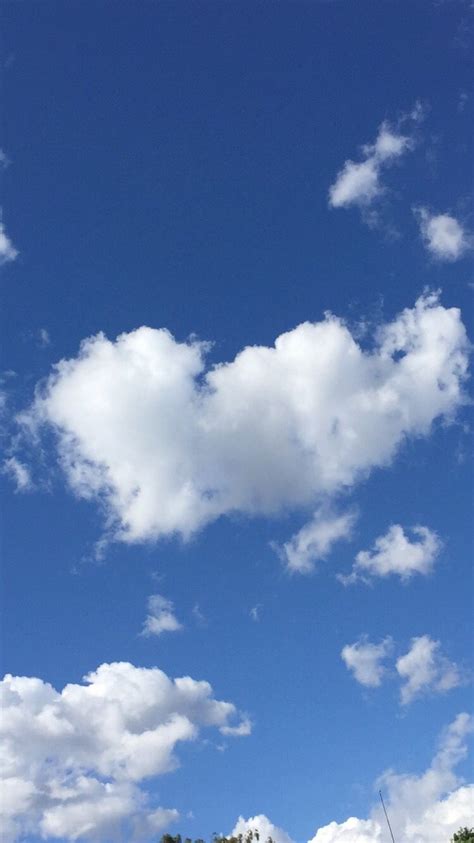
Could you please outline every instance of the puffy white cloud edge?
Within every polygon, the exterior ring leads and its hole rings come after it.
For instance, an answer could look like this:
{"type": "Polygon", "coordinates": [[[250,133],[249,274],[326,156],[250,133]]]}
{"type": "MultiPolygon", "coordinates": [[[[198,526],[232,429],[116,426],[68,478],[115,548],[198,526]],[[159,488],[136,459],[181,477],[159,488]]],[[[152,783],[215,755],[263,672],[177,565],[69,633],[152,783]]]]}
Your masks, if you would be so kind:
{"type": "Polygon", "coordinates": [[[86,840],[90,841],[149,840],[179,816],[176,810],[152,805],[147,791],[138,785],[145,779],[170,772],[179,766],[177,748],[180,743],[198,739],[201,729],[214,727],[225,736],[248,735],[252,729],[248,718],[240,716],[233,704],[215,699],[209,683],[186,677],[171,679],[159,668],[140,668],[124,662],[102,665],[84,678],[84,684],[67,684],[60,693],[39,678],[5,676],[0,686],[2,716],[0,721],[2,797],[1,802],[3,843],[10,843],[38,833],[46,839],[86,840]]]}
{"type": "MultiPolygon", "coordinates": [[[[179,343],[165,329],[140,328],[111,341],[101,334],[83,341],[78,357],[60,361],[45,384],[38,388],[34,404],[21,418],[25,430],[38,432],[44,426],[55,430],[60,461],[70,486],[78,496],[99,502],[105,511],[108,534],[117,541],[140,542],[180,533],[185,539],[217,517],[238,512],[250,515],[272,515],[286,509],[329,507],[336,496],[367,476],[372,469],[389,465],[407,436],[428,436],[435,419],[452,420],[464,399],[463,386],[468,364],[468,342],[459,309],[442,307],[437,294],[427,293],[390,323],[379,326],[372,349],[362,349],[342,319],[329,315],[319,323],[304,323],[277,338],[273,347],[257,346],[244,348],[233,361],[204,369],[208,344],[195,340],[179,343]]],[[[313,522],[313,538],[305,532],[287,546],[297,566],[309,567],[328,541],[313,522]]]]}
{"type": "MultiPolygon", "coordinates": [[[[422,774],[399,774],[390,770],[384,773],[376,783],[376,787],[382,789],[396,840],[406,843],[446,843],[460,826],[471,826],[474,795],[474,784],[465,785],[456,774],[455,767],[467,756],[467,739],[473,728],[472,718],[467,713],[460,713],[442,735],[439,748],[430,765],[422,774]]],[[[368,818],[351,817],[342,822],[333,821],[317,830],[308,843],[384,843],[388,838],[388,831],[379,801],[375,801],[368,818]]],[[[278,843],[291,843],[291,839],[287,833],[273,824],[265,815],[258,815],[245,820],[241,816],[232,833],[244,833],[249,829],[257,829],[263,842],[270,836],[278,843]]]]}

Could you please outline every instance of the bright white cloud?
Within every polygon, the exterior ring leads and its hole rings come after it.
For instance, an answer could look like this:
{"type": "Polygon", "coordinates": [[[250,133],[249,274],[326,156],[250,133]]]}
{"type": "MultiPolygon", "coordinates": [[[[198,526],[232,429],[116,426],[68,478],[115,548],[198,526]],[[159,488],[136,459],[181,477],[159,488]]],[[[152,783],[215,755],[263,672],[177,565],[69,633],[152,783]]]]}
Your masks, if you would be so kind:
{"type": "Polygon", "coordinates": [[[396,665],[397,672],[404,682],[401,688],[401,701],[404,706],[417,697],[426,693],[443,693],[463,683],[459,667],[442,654],[440,642],[432,639],[427,635],[412,638],[411,647],[408,652],[397,660],[396,665]]]}
{"type": "Polygon", "coordinates": [[[2,469],[2,473],[7,474],[16,486],[16,492],[23,492],[31,490],[33,486],[29,467],[13,456],[4,460],[2,469]]]}
{"type": "Polygon", "coordinates": [[[261,843],[265,843],[270,836],[275,843],[294,843],[289,836],[284,830],[276,826],[264,815],[260,814],[246,819],[240,816],[231,834],[233,836],[244,835],[249,831],[258,831],[261,843]]]}
{"type": "Polygon", "coordinates": [[[202,727],[215,727],[224,735],[248,735],[251,726],[246,718],[239,719],[234,704],[214,699],[211,685],[186,676],[173,680],[157,668],[138,668],[128,663],[103,664],[85,678],[85,684],[68,684],[60,693],[40,679],[6,676],[0,686],[2,715],[0,722],[3,826],[6,843],[40,831],[45,838],[87,839],[100,841],[148,839],[179,815],[173,810],[150,806],[148,794],[137,785],[141,780],[175,770],[179,763],[176,753],[179,742],[196,740],[202,727]]]}
{"type": "MultiPolygon", "coordinates": [[[[366,144],[363,148],[364,161],[356,162],[347,159],[329,190],[329,205],[334,208],[347,208],[353,204],[365,209],[385,192],[381,177],[383,168],[390,164],[414,147],[413,137],[399,133],[398,129],[392,129],[386,120],[380,127],[374,144],[366,144]]],[[[416,123],[419,118],[413,117],[416,123]]]]}
{"type": "Polygon", "coordinates": [[[329,314],[322,323],[305,323],[277,338],[274,347],[247,347],[230,363],[218,365],[205,373],[204,357],[209,346],[194,339],[180,344],[165,330],[141,328],[110,342],[102,333],[85,341],[77,358],[59,362],[28,414],[22,415],[25,426],[49,425],[56,431],[61,463],[70,485],[78,496],[99,501],[106,509],[108,526],[115,539],[133,543],[178,533],[185,537],[222,515],[237,512],[262,516],[290,508],[316,506],[365,477],[373,467],[388,465],[407,436],[428,435],[435,418],[451,419],[464,400],[462,385],[467,371],[468,345],[459,310],[443,308],[434,294],[422,296],[413,308],[404,310],[393,322],[380,327],[372,350],[362,350],[343,321],[329,314]]]}
{"type": "Polygon", "coordinates": [[[383,663],[393,650],[393,643],[390,637],[385,638],[378,644],[374,644],[370,642],[364,637],[353,644],[344,646],[341,652],[341,656],[347,667],[353,674],[355,679],[361,684],[368,687],[379,687],[387,671],[386,667],[383,663]]]}
{"type": "Polygon", "coordinates": [[[412,539],[400,524],[395,524],[390,527],[386,534],[377,538],[372,550],[359,552],[356,556],[352,573],[347,576],[342,575],[338,577],[345,585],[359,580],[368,581],[374,577],[385,577],[397,574],[404,582],[416,574],[428,575],[433,569],[434,563],[441,549],[441,542],[436,533],[424,526],[416,526],[411,529],[412,539]]]}
{"type": "Polygon", "coordinates": [[[453,262],[461,258],[473,246],[473,238],[464,229],[460,222],[450,214],[431,214],[427,208],[421,207],[413,210],[419,222],[421,235],[426,248],[433,257],[441,261],[453,262]]]}
{"type": "Polygon", "coordinates": [[[306,574],[314,570],[315,562],[326,557],[331,551],[333,546],[336,542],[350,537],[356,517],[355,513],[350,512],[339,515],[321,509],[316,512],[312,520],[305,525],[287,542],[281,547],[276,547],[277,551],[287,567],[289,571],[306,574]]]}
{"type": "Polygon", "coordinates": [[[18,252],[10,239],[7,235],[1,216],[1,208],[0,210],[0,266],[4,264],[15,260],[18,255],[18,252]]]}
{"type": "Polygon", "coordinates": [[[172,632],[181,630],[183,627],[177,618],[174,613],[174,604],[163,596],[155,593],[148,598],[148,613],[143,625],[142,635],[147,636],[155,635],[158,636],[164,632],[172,632]]]}
{"type": "MultiPolygon", "coordinates": [[[[376,785],[383,790],[396,840],[406,843],[446,843],[460,826],[471,826],[474,795],[474,785],[464,786],[455,773],[455,767],[467,754],[466,739],[472,728],[472,719],[466,714],[460,714],[445,732],[439,750],[428,769],[422,775],[397,774],[390,771],[384,774],[376,785]]],[[[309,843],[383,843],[387,838],[387,828],[380,806],[376,803],[368,819],[351,818],[341,823],[333,822],[319,829],[309,843]]]]}

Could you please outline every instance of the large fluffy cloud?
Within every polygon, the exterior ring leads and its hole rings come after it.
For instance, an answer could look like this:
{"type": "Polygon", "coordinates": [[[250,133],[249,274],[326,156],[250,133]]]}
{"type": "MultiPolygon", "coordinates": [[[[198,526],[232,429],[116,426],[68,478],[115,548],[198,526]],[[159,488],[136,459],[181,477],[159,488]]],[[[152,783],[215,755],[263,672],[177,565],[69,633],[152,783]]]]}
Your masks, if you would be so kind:
{"type": "Polygon", "coordinates": [[[240,719],[234,705],[214,698],[211,686],[206,682],[184,677],[173,680],[160,670],[139,668],[127,663],[104,664],[85,678],[85,684],[68,684],[60,693],[40,679],[6,676],[0,686],[2,710],[0,733],[2,745],[2,801],[4,840],[10,841],[38,831],[46,838],[105,840],[150,838],[177,816],[177,811],[152,806],[137,782],[169,772],[178,766],[176,748],[180,742],[196,740],[202,727],[215,727],[224,735],[249,734],[250,726],[248,719],[240,719]]]}
{"type": "MultiPolygon", "coordinates": [[[[446,843],[460,826],[471,826],[474,795],[474,785],[465,785],[454,770],[467,754],[467,738],[473,727],[472,720],[466,713],[459,714],[442,735],[438,751],[426,771],[420,775],[395,773],[390,770],[383,774],[377,782],[377,787],[382,789],[396,840],[406,843],[446,843]]],[[[342,822],[334,821],[318,829],[309,843],[383,843],[388,839],[388,830],[380,803],[377,799],[368,818],[351,817],[342,822]]],[[[270,834],[277,843],[292,843],[286,832],[276,826],[263,814],[246,820],[240,818],[232,833],[244,833],[249,829],[257,828],[264,840],[270,834]]]]}
{"type": "Polygon", "coordinates": [[[405,437],[427,435],[435,418],[450,419],[463,400],[462,383],[467,371],[467,339],[458,309],[442,307],[436,294],[426,294],[389,324],[379,326],[372,349],[362,349],[343,320],[328,314],[322,323],[305,323],[278,337],[273,347],[246,347],[233,361],[205,370],[206,344],[193,339],[181,344],[164,329],[141,328],[110,341],[102,333],[83,342],[78,358],[60,361],[23,420],[31,426],[47,425],[55,430],[62,465],[72,489],[81,497],[99,500],[105,508],[108,527],[115,537],[131,543],[177,533],[186,537],[208,522],[228,513],[272,514],[286,507],[305,507],[321,503],[368,474],[372,468],[389,464],[405,437]]]}
{"type": "MultiPolygon", "coordinates": [[[[472,719],[466,714],[460,714],[447,729],[442,738],[439,749],[427,770],[422,775],[397,774],[391,771],[384,774],[377,784],[382,788],[396,840],[406,843],[446,843],[460,826],[472,825],[472,808],[474,796],[474,785],[464,786],[455,773],[455,767],[465,756],[467,751],[466,742],[467,736],[472,730],[472,719]]],[[[376,804],[369,818],[361,819],[353,817],[341,823],[333,822],[319,829],[309,843],[381,843],[387,839],[387,827],[380,806],[376,804]]]]}

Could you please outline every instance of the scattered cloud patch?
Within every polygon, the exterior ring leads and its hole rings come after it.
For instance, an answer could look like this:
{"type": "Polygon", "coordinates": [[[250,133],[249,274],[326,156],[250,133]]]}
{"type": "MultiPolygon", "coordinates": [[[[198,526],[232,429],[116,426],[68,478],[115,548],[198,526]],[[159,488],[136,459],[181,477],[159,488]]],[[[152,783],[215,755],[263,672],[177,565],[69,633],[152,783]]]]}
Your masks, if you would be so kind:
{"type": "Polygon", "coordinates": [[[387,672],[387,668],[383,663],[392,652],[393,648],[393,640],[389,637],[385,638],[378,644],[374,644],[369,642],[365,636],[357,642],[351,645],[345,645],[341,652],[341,656],[347,667],[353,674],[355,679],[361,684],[367,687],[376,687],[380,686],[384,677],[387,672]]]}
{"type": "Polygon", "coordinates": [[[39,833],[46,839],[61,837],[68,840],[111,841],[148,839],[179,817],[176,810],[152,806],[148,793],[137,784],[149,777],[168,773],[180,765],[175,751],[180,743],[197,739],[202,728],[214,727],[227,736],[249,734],[250,726],[246,718],[240,719],[233,703],[215,700],[210,684],[186,676],[173,680],[157,668],[138,668],[128,663],[104,664],[85,677],[84,684],[69,684],[60,692],[38,678],[5,676],[0,687],[3,714],[0,725],[3,765],[3,829],[7,843],[39,833]]]}
{"type": "Polygon", "coordinates": [[[142,328],[109,341],[102,333],[83,342],[78,358],[59,361],[46,384],[39,388],[33,406],[21,418],[25,431],[38,431],[44,426],[55,431],[60,462],[72,491],[80,497],[101,503],[113,540],[140,542],[180,533],[185,539],[217,517],[228,514],[266,515],[328,502],[366,476],[375,467],[387,466],[408,436],[429,435],[434,419],[451,420],[464,401],[463,384],[467,371],[468,343],[459,310],[443,308],[436,294],[426,294],[389,324],[379,326],[372,350],[363,350],[342,320],[330,314],[320,323],[305,323],[278,337],[273,347],[256,346],[244,348],[232,362],[218,365],[205,372],[207,345],[194,339],[180,344],[165,330],[142,328]]]}
{"type": "Polygon", "coordinates": [[[8,476],[15,485],[17,492],[22,492],[31,491],[33,488],[33,484],[29,467],[13,456],[4,460],[2,469],[2,473],[8,476]]]}
{"type": "Polygon", "coordinates": [[[353,583],[359,580],[366,582],[373,578],[382,578],[393,575],[399,576],[402,581],[407,581],[416,574],[427,575],[431,573],[436,559],[443,545],[436,533],[425,526],[417,525],[407,532],[399,523],[390,527],[386,534],[377,538],[372,549],[367,551],[360,551],[356,556],[351,575],[339,575],[338,579],[345,584],[353,583]]]}
{"type": "Polygon", "coordinates": [[[153,636],[158,636],[165,632],[173,632],[182,630],[183,626],[178,620],[174,613],[174,606],[173,602],[158,594],[149,595],[148,602],[148,613],[143,625],[142,635],[146,637],[153,636]]]}
{"type": "Polygon", "coordinates": [[[463,680],[458,666],[442,654],[440,642],[432,639],[427,635],[412,638],[411,647],[407,653],[399,658],[396,663],[396,670],[404,682],[401,688],[401,704],[407,705],[420,695],[446,692],[462,684],[463,680]]]}
{"type": "Polygon", "coordinates": [[[447,213],[441,214],[433,214],[425,207],[414,208],[415,215],[419,223],[421,236],[427,250],[432,257],[440,261],[454,262],[464,256],[473,247],[473,236],[467,233],[459,221],[453,216],[447,213]]]}
{"type": "MultiPolygon", "coordinates": [[[[421,695],[446,692],[466,682],[459,668],[442,653],[440,642],[431,639],[429,635],[412,638],[410,650],[395,661],[395,672],[402,680],[400,695],[401,705],[407,705],[421,695]]],[[[378,644],[371,643],[365,635],[359,641],[344,647],[341,652],[341,658],[359,683],[368,687],[378,687],[389,674],[388,666],[384,663],[393,654],[394,646],[392,638],[388,636],[378,644]]]]}
{"type": "Polygon", "coordinates": [[[287,542],[281,547],[276,546],[276,550],[289,571],[305,574],[310,573],[314,570],[316,562],[327,557],[336,542],[349,539],[357,516],[354,512],[348,512],[340,515],[330,512],[323,508],[315,513],[312,520],[306,524],[287,542]]]}
{"type": "MultiPolygon", "coordinates": [[[[474,796],[474,785],[464,785],[455,772],[455,768],[467,755],[467,737],[472,731],[472,718],[462,712],[451,724],[442,737],[439,749],[426,771],[420,775],[412,774],[399,774],[389,771],[383,774],[376,784],[382,788],[396,839],[411,843],[446,843],[460,826],[472,826],[472,807],[474,796]]],[[[352,817],[341,823],[334,821],[319,829],[309,843],[382,843],[386,838],[386,824],[380,804],[375,803],[369,818],[363,819],[352,817]]]]}

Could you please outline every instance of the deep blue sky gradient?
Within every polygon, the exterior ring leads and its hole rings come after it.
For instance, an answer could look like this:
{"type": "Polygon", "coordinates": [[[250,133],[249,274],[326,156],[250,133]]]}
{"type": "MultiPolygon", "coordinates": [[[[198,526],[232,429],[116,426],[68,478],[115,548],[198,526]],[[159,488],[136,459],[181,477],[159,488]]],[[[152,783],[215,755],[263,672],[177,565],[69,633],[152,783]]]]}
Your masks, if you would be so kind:
{"type": "MultiPolygon", "coordinates": [[[[424,252],[410,206],[420,202],[470,221],[472,97],[459,109],[471,77],[468,5],[462,2],[285,2],[281,3],[55,2],[3,3],[3,147],[12,163],[2,176],[5,226],[21,255],[2,272],[2,368],[17,373],[9,382],[11,410],[25,408],[36,384],[59,358],[76,355],[81,339],[103,330],[110,338],[143,324],[168,327],[180,341],[192,333],[215,342],[209,360],[229,360],[246,344],[271,344],[278,334],[305,320],[319,320],[327,308],[353,322],[386,320],[414,301],[426,285],[443,288],[443,304],[461,306],[465,323],[472,326],[472,263],[435,265],[424,252]],[[356,211],[328,210],[328,187],[344,161],[373,139],[380,123],[410,110],[419,99],[428,113],[415,152],[386,172],[385,220],[399,235],[364,227],[356,211]],[[40,349],[37,339],[40,328],[48,329],[52,345],[40,349]]],[[[285,539],[305,521],[301,513],[276,520],[220,520],[184,546],[175,540],[145,547],[113,546],[102,564],[86,561],[103,527],[98,509],[67,494],[58,470],[49,475],[49,490],[16,495],[3,477],[3,656],[5,672],[40,676],[59,688],[105,661],[122,660],[210,680],[218,698],[232,700],[255,720],[254,734],[218,752],[212,743],[183,746],[182,769],[151,784],[161,803],[195,815],[178,823],[183,834],[202,836],[231,829],[238,814],[265,813],[301,842],[323,823],[368,811],[374,778],[389,765],[407,771],[424,770],[441,727],[473,700],[470,686],[400,712],[395,681],[372,693],[357,686],[338,657],[342,646],[367,631],[374,640],[391,633],[405,650],[412,636],[427,633],[442,640],[447,655],[465,664],[472,656],[469,511],[472,503],[471,436],[464,423],[437,429],[429,439],[406,444],[391,469],[376,471],[353,497],[362,514],[352,542],[339,548],[311,579],[286,576],[269,543],[285,539]],[[345,589],[333,578],[392,523],[427,523],[443,537],[445,546],[434,577],[345,589]],[[155,590],[170,596],[187,628],[181,633],[152,639],[138,638],[147,596],[155,590]],[[196,602],[208,620],[202,627],[192,619],[196,602]],[[249,609],[261,602],[261,622],[249,619],[249,609]]]]}

